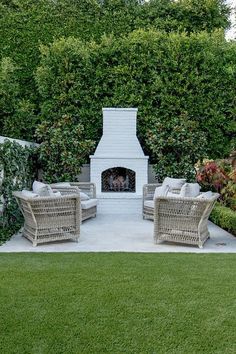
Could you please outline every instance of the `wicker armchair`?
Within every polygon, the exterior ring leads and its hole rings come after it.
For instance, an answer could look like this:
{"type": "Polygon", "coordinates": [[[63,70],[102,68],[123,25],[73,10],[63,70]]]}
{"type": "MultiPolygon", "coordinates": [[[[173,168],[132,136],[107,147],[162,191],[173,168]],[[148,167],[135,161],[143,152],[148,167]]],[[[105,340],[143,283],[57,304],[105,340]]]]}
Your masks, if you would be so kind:
{"type": "Polygon", "coordinates": [[[81,213],[80,202],[80,198],[79,194],[74,194],[57,197],[46,197],[28,198],[22,195],[22,192],[14,192],[13,194],[17,201],[24,218],[23,236],[24,236],[33,242],[33,247],[40,243],[70,239],[78,240],[80,233],[81,213]]]}
{"type": "Polygon", "coordinates": [[[220,194],[214,193],[210,199],[188,198],[159,197],[154,200],[154,240],[156,244],[159,241],[170,241],[194,245],[198,245],[201,249],[204,243],[209,237],[209,233],[207,225],[209,216],[219,195],[220,194]]]}
{"type": "Polygon", "coordinates": [[[51,184],[52,189],[55,190],[60,191],[62,195],[65,195],[75,193],[79,194],[80,191],[87,194],[89,196],[90,200],[85,202],[81,201],[82,217],[82,221],[92,217],[95,217],[97,212],[96,188],[95,184],[90,182],[70,182],[70,186],[61,187],[60,184],[51,184]]]}

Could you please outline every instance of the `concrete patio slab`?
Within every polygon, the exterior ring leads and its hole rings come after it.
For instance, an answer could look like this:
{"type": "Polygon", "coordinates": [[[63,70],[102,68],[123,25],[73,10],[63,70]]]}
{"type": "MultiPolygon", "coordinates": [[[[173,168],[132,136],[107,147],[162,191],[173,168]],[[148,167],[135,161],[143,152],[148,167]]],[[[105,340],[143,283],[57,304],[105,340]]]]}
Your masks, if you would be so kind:
{"type": "Polygon", "coordinates": [[[102,214],[98,214],[96,218],[90,219],[84,222],[81,226],[81,233],[79,242],[69,241],[49,243],[43,244],[33,247],[31,242],[26,239],[19,233],[13,236],[10,240],[0,247],[0,252],[148,252],[152,253],[171,252],[200,253],[236,253],[236,237],[233,236],[210,222],[209,223],[210,238],[205,244],[202,250],[197,247],[170,243],[153,244],[153,222],[149,220],[143,220],[141,215],[135,214],[126,215],[118,214],[112,214],[108,215],[102,214]]]}

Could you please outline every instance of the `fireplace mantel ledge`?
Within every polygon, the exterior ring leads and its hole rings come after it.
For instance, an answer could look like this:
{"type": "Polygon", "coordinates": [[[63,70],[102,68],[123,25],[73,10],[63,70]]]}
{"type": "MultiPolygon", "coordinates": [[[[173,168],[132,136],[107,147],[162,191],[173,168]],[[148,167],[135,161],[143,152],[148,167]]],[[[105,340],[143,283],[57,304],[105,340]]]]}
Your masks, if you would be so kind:
{"type": "Polygon", "coordinates": [[[93,159],[137,159],[141,160],[139,159],[148,160],[149,158],[149,156],[140,156],[134,155],[136,156],[128,155],[119,155],[115,156],[103,155],[95,156],[97,155],[90,155],[89,157],[93,159]]]}
{"type": "Polygon", "coordinates": [[[118,193],[120,192],[102,192],[101,194],[97,194],[97,198],[100,199],[141,199],[142,197],[143,196],[135,193],[124,192],[118,193]]]}

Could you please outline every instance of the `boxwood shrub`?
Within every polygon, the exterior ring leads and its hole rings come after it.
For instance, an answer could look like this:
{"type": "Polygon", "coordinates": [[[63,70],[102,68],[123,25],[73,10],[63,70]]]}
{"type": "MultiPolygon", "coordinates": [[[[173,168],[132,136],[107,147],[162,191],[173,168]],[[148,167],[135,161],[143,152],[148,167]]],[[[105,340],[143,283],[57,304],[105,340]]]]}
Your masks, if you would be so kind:
{"type": "Polygon", "coordinates": [[[229,208],[224,206],[217,202],[211,214],[210,218],[212,222],[226,230],[236,236],[236,215],[235,211],[234,211],[229,208]]]}

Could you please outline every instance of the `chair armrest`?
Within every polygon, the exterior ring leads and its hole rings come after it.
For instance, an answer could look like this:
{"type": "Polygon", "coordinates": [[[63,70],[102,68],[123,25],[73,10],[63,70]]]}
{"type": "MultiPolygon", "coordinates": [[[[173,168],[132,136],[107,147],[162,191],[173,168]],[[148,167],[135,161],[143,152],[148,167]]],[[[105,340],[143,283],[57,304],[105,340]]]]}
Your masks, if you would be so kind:
{"type": "Polygon", "coordinates": [[[95,183],[89,182],[70,182],[70,185],[73,186],[77,187],[81,190],[79,191],[86,193],[91,199],[95,199],[96,197],[96,187],[95,183]]]}
{"type": "Polygon", "coordinates": [[[78,187],[74,186],[63,186],[63,187],[61,186],[51,185],[51,187],[53,190],[54,191],[59,191],[64,197],[64,195],[79,194],[80,191],[78,187]]]}
{"type": "Polygon", "coordinates": [[[91,200],[96,198],[96,187],[94,183],[90,182],[69,182],[70,184],[70,186],[61,186],[56,184],[52,184],[50,185],[54,191],[59,191],[64,195],[66,194],[79,193],[80,191],[87,194],[91,200]]]}
{"type": "Polygon", "coordinates": [[[25,197],[22,193],[17,191],[18,192],[13,192],[14,197],[19,200],[23,200],[32,204],[39,202],[52,203],[50,202],[55,203],[55,201],[56,201],[60,203],[61,201],[63,204],[63,200],[70,199],[79,199],[80,201],[80,197],[79,193],[68,193],[61,196],[48,196],[42,197],[40,196],[35,198],[31,198],[25,197]]]}
{"type": "Polygon", "coordinates": [[[163,184],[159,183],[154,183],[156,184],[145,184],[143,187],[143,201],[148,200],[153,200],[154,195],[155,191],[156,188],[161,186],[163,184]]]}

